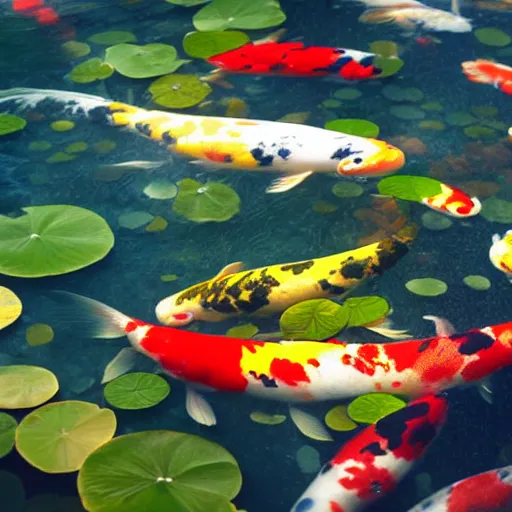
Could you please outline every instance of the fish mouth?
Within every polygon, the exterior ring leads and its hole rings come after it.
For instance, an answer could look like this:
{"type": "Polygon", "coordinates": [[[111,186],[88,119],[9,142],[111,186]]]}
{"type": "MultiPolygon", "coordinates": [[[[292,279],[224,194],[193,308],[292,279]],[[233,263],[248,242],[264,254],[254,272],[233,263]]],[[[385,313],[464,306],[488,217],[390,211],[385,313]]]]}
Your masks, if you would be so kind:
{"type": "Polygon", "coordinates": [[[186,311],[175,311],[175,306],[168,299],[164,299],[158,303],[155,309],[155,314],[159,322],[165,326],[178,327],[187,325],[194,320],[194,316],[192,312],[186,311]]]}

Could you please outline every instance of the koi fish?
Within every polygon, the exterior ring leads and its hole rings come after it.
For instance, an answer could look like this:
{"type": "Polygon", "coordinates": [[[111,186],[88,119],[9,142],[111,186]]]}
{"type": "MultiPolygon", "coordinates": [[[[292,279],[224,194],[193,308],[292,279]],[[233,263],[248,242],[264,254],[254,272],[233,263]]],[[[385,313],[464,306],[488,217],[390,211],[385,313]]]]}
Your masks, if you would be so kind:
{"type": "Polygon", "coordinates": [[[290,263],[280,264],[243,271],[243,264],[239,262],[228,265],[213,278],[187,288],[160,301],[156,307],[155,313],[161,323],[171,326],[184,326],[195,320],[215,322],[244,314],[263,315],[281,312],[292,305],[307,299],[328,297],[341,294],[359,284],[363,279],[381,274],[408,253],[411,242],[416,238],[417,228],[411,225],[404,228],[397,233],[378,242],[353,250],[316,259],[290,263]]]}
{"type": "Polygon", "coordinates": [[[77,93],[34,89],[12,89],[0,93],[0,108],[13,108],[19,113],[28,108],[47,107],[54,112],[58,107],[68,114],[106,122],[113,125],[130,129],[146,137],[164,144],[171,152],[195,159],[191,163],[200,163],[208,168],[227,169],[283,173],[282,177],[275,180],[267,189],[267,193],[284,192],[296,186],[315,172],[324,173],[336,173],[341,176],[358,178],[383,176],[395,172],[405,164],[405,156],[401,150],[380,140],[349,135],[311,126],[260,120],[199,116],[144,109],[94,96],[77,93]]]}
{"type": "MultiPolygon", "coordinates": [[[[377,54],[336,47],[306,46],[301,42],[277,42],[286,30],[282,29],[262,40],[247,43],[242,46],[210,57],[205,60],[217,68],[204,80],[217,82],[228,73],[276,75],[295,77],[333,77],[346,81],[354,81],[378,78],[382,73],[382,69],[374,64],[377,54]]],[[[225,81],[222,85],[229,86],[225,81]]]]}
{"type": "Polygon", "coordinates": [[[491,241],[493,242],[489,251],[489,256],[490,260],[495,267],[506,275],[510,282],[512,282],[512,230],[508,230],[502,239],[499,234],[494,234],[491,241]]]}
{"type": "Polygon", "coordinates": [[[44,0],[12,0],[12,7],[13,11],[28,17],[33,17],[41,25],[51,25],[57,23],[60,19],[59,14],[50,6],[45,6],[44,0]]]}
{"type": "Polygon", "coordinates": [[[442,183],[440,184],[442,191],[438,194],[427,198],[423,198],[422,203],[434,210],[454,217],[461,218],[474,216],[480,213],[482,205],[478,198],[469,196],[461,190],[451,186],[442,183]]]}
{"type": "Polygon", "coordinates": [[[433,494],[412,508],[407,512],[505,512],[511,510],[512,504],[512,467],[510,465],[474,475],[454,483],[433,494]]]}
{"type": "Polygon", "coordinates": [[[388,415],[365,429],[345,444],[338,452],[323,468],[292,508],[291,512],[355,512],[361,510],[377,499],[393,491],[397,484],[409,471],[416,461],[420,459],[439,433],[446,420],[448,405],[444,398],[434,395],[429,395],[409,403],[406,407],[388,415]]]}
{"type": "Polygon", "coordinates": [[[470,81],[478,83],[490,84],[492,85],[506,94],[512,95],[512,67],[508,66],[484,59],[479,59],[475,61],[467,61],[462,63],[462,68],[463,72],[470,81]]]}

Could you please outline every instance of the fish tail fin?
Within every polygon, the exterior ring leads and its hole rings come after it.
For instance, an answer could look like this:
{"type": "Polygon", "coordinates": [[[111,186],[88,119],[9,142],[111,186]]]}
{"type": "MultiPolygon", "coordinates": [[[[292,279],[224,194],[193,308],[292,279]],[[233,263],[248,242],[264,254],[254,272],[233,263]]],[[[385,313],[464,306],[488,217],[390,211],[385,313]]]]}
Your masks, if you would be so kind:
{"type": "Polygon", "coordinates": [[[486,83],[484,84],[494,83],[496,79],[493,73],[489,73],[490,66],[492,66],[492,62],[479,59],[475,61],[466,61],[461,64],[462,69],[468,80],[473,82],[480,83],[486,83]]]}
{"type": "Polygon", "coordinates": [[[499,84],[499,89],[506,94],[512,95],[512,80],[506,80],[508,81],[504,81],[499,84]]]}
{"type": "Polygon", "coordinates": [[[227,74],[225,70],[221,69],[216,69],[211,71],[209,75],[201,77],[201,81],[216,85],[225,89],[232,89],[235,87],[230,83],[225,78],[227,74]]]}
{"type": "Polygon", "coordinates": [[[390,8],[376,8],[366,10],[359,18],[359,22],[370,24],[379,24],[388,23],[394,21],[396,17],[394,13],[394,9],[390,8]]]}
{"type": "Polygon", "coordinates": [[[416,239],[419,232],[419,226],[414,223],[410,222],[390,236],[395,240],[400,242],[410,247],[416,239]]]}

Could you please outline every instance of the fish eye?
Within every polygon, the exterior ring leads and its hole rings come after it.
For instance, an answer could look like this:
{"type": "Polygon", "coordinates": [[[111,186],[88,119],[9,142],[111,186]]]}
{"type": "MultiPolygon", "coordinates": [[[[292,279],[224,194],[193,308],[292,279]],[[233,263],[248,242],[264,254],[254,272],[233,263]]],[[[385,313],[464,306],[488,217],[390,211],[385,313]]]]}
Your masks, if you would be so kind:
{"type": "Polygon", "coordinates": [[[355,164],[359,164],[362,163],[363,160],[360,158],[358,157],[353,160],[353,161],[355,164]]]}

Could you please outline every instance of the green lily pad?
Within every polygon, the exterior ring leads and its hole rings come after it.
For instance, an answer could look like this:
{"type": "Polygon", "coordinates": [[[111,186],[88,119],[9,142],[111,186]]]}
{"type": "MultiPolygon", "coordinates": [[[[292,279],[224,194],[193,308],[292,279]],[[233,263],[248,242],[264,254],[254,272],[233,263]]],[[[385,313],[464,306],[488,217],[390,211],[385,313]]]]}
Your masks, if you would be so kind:
{"type": "Polygon", "coordinates": [[[383,96],[392,101],[401,102],[418,102],[422,100],[424,96],[421,90],[414,88],[404,88],[394,85],[386,85],[382,90],[383,96]]]}
{"type": "Polygon", "coordinates": [[[78,489],[84,507],[90,512],[134,512],[149,511],[198,512],[213,511],[228,512],[232,509],[229,501],[237,495],[241,487],[242,479],[239,467],[233,456],[220,445],[193,435],[170,431],[147,431],[117,437],[91,454],[81,468],[78,478],[78,489]]]}
{"type": "Polygon", "coordinates": [[[428,198],[442,193],[441,182],[431,178],[419,176],[412,176],[402,175],[400,176],[392,176],[382,179],[378,184],[379,193],[383,195],[388,195],[403,200],[410,201],[421,202],[423,198],[428,198]]]}
{"type": "Polygon", "coordinates": [[[73,121],[65,120],[56,120],[50,124],[51,129],[57,132],[64,132],[72,130],[75,126],[75,124],[73,121]]]}
{"type": "Polygon", "coordinates": [[[125,43],[129,43],[136,42],[136,37],[133,33],[126,31],[107,31],[105,32],[98,33],[88,38],[88,41],[95,44],[108,46],[113,45],[125,43]]]}
{"type": "Polygon", "coordinates": [[[249,339],[259,332],[258,327],[253,324],[249,323],[247,324],[239,325],[231,328],[226,332],[226,336],[231,337],[245,339],[249,339]]]}
{"type": "Polygon", "coordinates": [[[70,72],[69,77],[73,82],[82,84],[91,83],[97,80],[103,80],[110,77],[114,72],[114,67],[98,58],[93,58],[76,65],[70,72]]]}
{"type": "Polygon", "coordinates": [[[296,304],[287,309],[282,315],[280,319],[280,327],[286,339],[303,340],[314,340],[319,341],[327,339],[339,333],[347,324],[349,320],[349,310],[330,300],[326,299],[311,299],[296,304]]]}
{"type": "Polygon", "coordinates": [[[178,182],[178,193],[174,201],[172,210],[176,213],[183,216],[189,220],[200,223],[205,222],[223,222],[228,220],[240,212],[240,198],[236,192],[228,186],[221,183],[213,182],[208,182],[204,184],[192,179],[187,178],[178,182]]]}
{"type": "Polygon", "coordinates": [[[131,78],[149,78],[175,72],[181,65],[191,61],[185,60],[177,59],[177,51],[173,46],[157,43],[144,45],[124,44],[124,43],[109,47],[106,51],[105,58],[106,62],[122,75],[131,78]]]}
{"type": "Polygon", "coordinates": [[[443,122],[436,120],[423,120],[425,121],[421,121],[418,125],[420,129],[434,131],[443,131],[447,128],[443,122]]]}
{"type": "Polygon", "coordinates": [[[378,56],[374,58],[373,65],[381,69],[381,73],[379,74],[379,78],[386,78],[390,76],[394,75],[400,71],[404,65],[404,61],[397,57],[388,57],[378,56]]]}
{"type": "Polygon", "coordinates": [[[319,451],[311,446],[305,445],[297,450],[296,457],[297,463],[301,472],[305,474],[309,474],[316,473],[320,470],[321,466],[319,451]]]}
{"type": "Polygon", "coordinates": [[[108,403],[116,408],[132,410],[144,409],[155,406],[166,398],[170,392],[170,387],[168,383],[165,379],[158,375],[140,372],[136,372],[123,375],[108,383],[104,390],[104,396],[108,403]]]}
{"type": "Polygon", "coordinates": [[[350,418],[359,423],[375,424],[378,421],[386,416],[403,408],[407,405],[404,401],[392,395],[383,393],[370,393],[358,397],[349,404],[347,411],[350,418]]]}
{"type": "Polygon", "coordinates": [[[51,326],[44,324],[39,323],[31,325],[27,330],[26,333],[26,339],[27,343],[31,346],[38,346],[43,345],[49,343],[53,340],[54,336],[54,332],[51,326]]]}
{"type": "Polygon", "coordinates": [[[432,102],[427,102],[421,105],[420,104],[420,108],[426,111],[429,111],[440,112],[444,110],[444,108],[441,103],[434,101],[430,101],[432,102]]]}
{"type": "Polygon", "coordinates": [[[475,106],[471,108],[471,110],[476,116],[481,117],[488,118],[492,118],[497,116],[499,112],[499,108],[492,106],[475,106]]]}
{"type": "Polygon", "coordinates": [[[1,412],[0,413],[0,458],[4,457],[9,454],[14,446],[15,440],[15,433],[17,426],[17,421],[11,415],[1,412]]]}
{"type": "Polygon", "coordinates": [[[143,191],[145,195],[153,199],[164,200],[170,199],[174,198],[177,194],[178,190],[176,184],[166,179],[158,179],[153,181],[146,186],[143,191]]]}
{"type": "Polygon", "coordinates": [[[331,99],[331,98],[323,101],[321,104],[322,107],[328,109],[332,109],[341,107],[342,103],[339,101],[335,99],[331,99]]]}
{"type": "Polygon", "coordinates": [[[437,279],[431,278],[420,278],[408,281],[405,286],[410,292],[420,296],[431,297],[435,297],[444,294],[448,288],[445,282],[437,279]]]}
{"type": "Polygon", "coordinates": [[[335,212],[338,208],[338,206],[334,204],[327,201],[319,200],[321,201],[316,201],[312,206],[312,210],[317,213],[323,214],[327,214],[335,212]]]}
{"type": "Polygon", "coordinates": [[[89,145],[85,142],[81,141],[77,141],[70,144],[65,148],[65,152],[70,153],[79,153],[87,150],[89,145]]]}
{"type": "Polygon", "coordinates": [[[477,140],[491,140],[497,137],[497,132],[493,129],[489,127],[485,126],[480,126],[474,125],[476,126],[469,126],[464,129],[464,134],[468,137],[477,140]]]}
{"type": "Polygon", "coordinates": [[[330,130],[363,137],[369,137],[373,138],[379,136],[379,128],[376,124],[366,120],[360,119],[335,119],[337,120],[328,121],[323,128],[330,130]]]}
{"type": "Polygon", "coordinates": [[[9,114],[1,113],[0,116],[0,136],[10,134],[22,130],[27,124],[26,120],[18,116],[9,114]]]}
{"type": "Polygon", "coordinates": [[[478,41],[487,46],[500,47],[508,46],[512,42],[512,38],[506,33],[499,29],[495,28],[480,28],[473,31],[474,36],[478,39],[478,41]]]}
{"type": "Polygon", "coordinates": [[[183,41],[183,47],[186,54],[194,58],[206,59],[240,47],[244,45],[250,41],[249,36],[243,32],[239,31],[222,31],[200,32],[197,31],[186,34],[183,41]]]}
{"type": "Polygon", "coordinates": [[[348,416],[347,411],[347,407],[343,405],[338,405],[330,409],[325,416],[325,422],[328,427],[335,431],[350,431],[355,429],[358,425],[348,416]]]}
{"type": "Polygon", "coordinates": [[[238,0],[236,3],[231,0],[213,0],[194,15],[193,20],[194,27],[199,31],[209,31],[224,30],[229,28],[250,29],[263,29],[276,26],[281,24],[286,20],[286,16],[277,0],[259,0],[257,3],[252,0],[238,0]]]}
{"type": "Polygon", "coordinates": [[[446,215],[431,211],[429,211],[422,214],[421,219],[423,225],[428,229],[434,231],[441,231],[449,228],[453,225],[453,221],[448,217],[446,215]]]}
{"type": "Polygon", "coordinates": [[[12,473],[0,470],[0,501],[2,504],[2,512],[24,512],[25,498],[25,491],[22,483],[18,477],[12,473]]]}
{"type": "Polygon", "coordinates": [[[338,89],[334,92],[333,96],[338,99],[345,100],[351,100],[356,99],[362,96],[362,92],[357,89],[352,87],[343,87],[345,88],[338,89]]]}
{"type": "Polygon", "coordinates": [[[378,40],[380,41],[375,41],[370,44],[370,52],[374,53],[382,57],[392,58],[398,56],[398,47],[396,43],[392,41],[382,40],[378,40]]]}
{"type": "Polygon", "coordinates": [[[390,312],[390,305],[384,298],[377,296],[369,296],[365,297],[357,297],[346,299],[341,306],[349,309],[349,319],[347,323],[348,327],[362,326],[370,324],[385,317],[390,312]]]}
{"type": "Polygon", "coordinates": [[[72,60],[83,57],[87,55],[91,52],[91,47],[87,44],[82,42],[74,41],[67,41],[61,45],[61,48],[64,52],[67,57],[72,60]]]}
{"type": "Polygon", "coordinates": [[[52,145],[49,141],[41,140],[38,140],[31,142],[28,147],[28,151],[41,152],[46,151],[52,147],[52,145]]]}
{"type": "Polygon", "coordinates": [[[467,112],[454,112],[446,115],[446,122],[453,126],[457,126],[461,127],[469,125],[477,121],[477,120],[474,116],[467,112]]]}
{"type": "Polygon", "coordinates": [[[76,159],[76,155],[70,154],[63,152],[57,152],[49,156],[46,160],[46,162],[51,164],[56,163],[63,163],[72,161],[76,159]]]}
{"type": "Polygon", "coordinates": [[[104,258],[114,246],[114,235],[105,220],[98,215],[81,207],[65,205],[48,205],[23,208],[26,214],[16,218],[0,216],[0,274],[18,277],[27,277],[31,278],[64,274],[75,271],[90,265],[104,258]]]}
{"type": "Polygon", "coordinates": [[[333,186],[331,190],[334,195],[340,198],[352,198],[361,196],[365,192],[362,186],[356,183],[347,181],[345,182],[342,181],[337,183],[333,186]]]}
{"type": "Polygon", "coordinates": [[[477,275],[469,275],[463,278],[463,282],[469,287],[475,290],[483,291],[488,290],[491,286],[490,280],[483,276],[477,275]]]}
{"type": "Polygon", "coordinates": [[[482,207],[481,214],[487,221],[508,224],[512,223],[512,202],[502,199],[494,197],[490,197],[482,202],[482,207]]]}
{"type": "Polygon", "coordinates": [[[79,470],[87,457],[99,447],[110,440],[114,435],[117,424],[115,414],[110,409],[101,409],[95,404],[79,401],[65,401],[48,404],[27,415],[18,426],[16,433],[16,449],[29,464],[46,473],[69,473],[79,470]]]}
{"type": "Polygon", "coordinates": [[[148,91],[151,93],[153,102],[168,108],[185,108],[193,106],[200,102],[212,92],[212,88],[205,82],[200,80],[200,78],[194,75],[173,74],[168,76],[161,77],[151,84],[148,91]]]}
{"type": "Polygon", "coordinates": [[[260,411],[255,411],[250,414],[250,419],[256,423],[273,426],[283,423],[286,419],[286,415],[275,414],[271,415],[260,411]]]}
{"type": "Polygon", "coordinates": [[[98,142],[94,144],[94,149],[97,153],[104,154],[113,151],[117,146],[116,142],[111,140],[106,139],[104,140],[98,141],[98,142]]]}
{"type": "Polygon", "coordinates": [[[396,105],[391,107],[390,108],[390,113],[394,116],[400,119],[407,120],[417,120],[425,118],[425,112],[417,107],[410,105],[396,105]]]}
{"type": "Polygon", "coordinates": [[[147,224],[153,220],[154,216],[148,212],[140,211],[133,211],[124,213],[119,216],[118,221],[119,226],[128,229],[134,230],[139,228],[147,224]]]}
{"type": "Polygon", "coordinates": [[[0,286],[0,330],[1,330],[15,322],[20,317],[23,308],[20,300],[17,295],[6,287],[0,286]]]}

